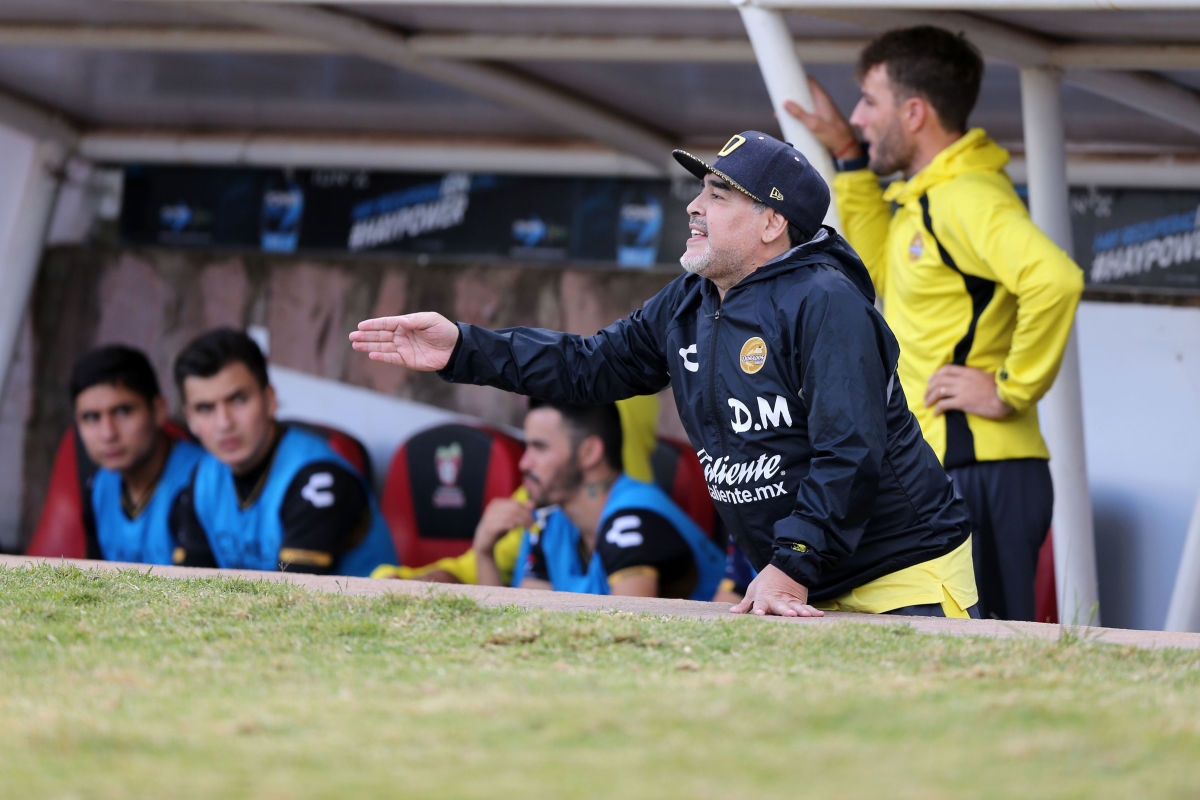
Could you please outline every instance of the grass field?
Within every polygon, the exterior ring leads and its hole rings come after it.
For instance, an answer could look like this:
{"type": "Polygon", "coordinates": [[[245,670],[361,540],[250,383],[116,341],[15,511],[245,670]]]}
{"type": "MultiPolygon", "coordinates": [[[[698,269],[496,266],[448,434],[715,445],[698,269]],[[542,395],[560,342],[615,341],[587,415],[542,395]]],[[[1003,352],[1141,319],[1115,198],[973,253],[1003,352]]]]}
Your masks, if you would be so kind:
{"type": "Polygon", "coordinates": [[[925,636],[903,626],[775,624],[741,616],[720,621],[485,608],[458,598],[324,594],[285,584],[233,580],[184,580],[43,566],[0,569],[0,660],[6,690],[0,696],[0,795],[17,798],[114,797],[726,798],[1193,797],[1200,795],[1200,655],[1193,651],[1123,648],[1069,636],[1057,642],[925,636]]]}

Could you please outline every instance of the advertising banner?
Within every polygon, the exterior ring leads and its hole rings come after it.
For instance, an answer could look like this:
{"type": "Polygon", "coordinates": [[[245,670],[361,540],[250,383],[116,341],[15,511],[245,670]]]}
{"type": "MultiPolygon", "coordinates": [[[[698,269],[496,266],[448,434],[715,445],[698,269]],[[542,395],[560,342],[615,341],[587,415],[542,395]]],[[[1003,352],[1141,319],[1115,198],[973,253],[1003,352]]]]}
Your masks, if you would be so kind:
{"type": "Polygon", "coordinates": [[[409,253],[468,258],[490,257],[551,262],[588,262],[634,268],[676,264],[688,235],[685,208],[687,200],[672,196],[671,184],[665,180],[539,177],[472,173],[399,173],[344,170],[280,170],[127,166],[120,235],[128,243],[179,246],[254,248],[267,252],[329,251],[409,253]]]}
{"type": "Polygon", "coordinates": [[[1200,193],[1184,191],[1104,189],[1091,188],[1071,191],[1070,199],[1076,260],[1084,270],[1088,288],[1123,288],[1200,292],[1200,193]]]}

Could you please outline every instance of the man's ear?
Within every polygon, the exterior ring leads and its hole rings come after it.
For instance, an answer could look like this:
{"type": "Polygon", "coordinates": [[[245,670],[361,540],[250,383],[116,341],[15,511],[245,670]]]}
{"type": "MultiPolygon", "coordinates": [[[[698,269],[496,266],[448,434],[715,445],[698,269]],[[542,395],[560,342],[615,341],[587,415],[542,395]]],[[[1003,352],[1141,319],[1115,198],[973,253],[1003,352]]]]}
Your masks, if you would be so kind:
{"type": "Polygon", "coordinates": [[[915,96],[903,101],[901,109],[901,120],[906,130],[911,133],[915,133],[928,125],[931,120],[936,120],[937,118],[928,102],[923,97],[915,96]]]}
{"type": "Polygon", "coordinates": [[[273,420],[277,416],[278,406],[277,396],[273,385],[267,384],[265,391],[265,398],[269,417],[273,420]]]}
{"type": "Polygon", "coordinates": [[[576,450],[577,459],[580,469],[586,470],[596,466],[604,460],[604,447],[601,438],[596,435],[589,435],[582,440],[576,450]]]}
{"type": "Polygon", "coordinates": [[[768,217],[761,235],[762,242],[765,244],[771,244],[776,242],[781,235],[786,240],[787,235],[788,221],[782,214],[772,208],[768,208],[768,217]]]}

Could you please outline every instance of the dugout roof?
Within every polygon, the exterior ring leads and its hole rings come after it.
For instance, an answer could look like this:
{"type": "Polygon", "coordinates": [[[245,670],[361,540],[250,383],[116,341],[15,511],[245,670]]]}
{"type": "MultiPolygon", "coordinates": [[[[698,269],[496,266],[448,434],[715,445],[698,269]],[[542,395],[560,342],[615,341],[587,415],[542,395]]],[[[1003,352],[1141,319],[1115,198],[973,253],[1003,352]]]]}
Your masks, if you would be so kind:
{"type": "MultiPolygon", "coordinates": [[[[220,161],[278,161],[361,160],[363,166],[392,165],[396,152],[458,152],[475,169],[512,146],[575,154],[581,171],[666,172],[670,148],[714,149],[734,131],[751,128],[778,130],[758,65],[735,4],[724,0],[504,0],[309,2],[302,0],[5,0],[0,5],[0,120],[40,135],[67,138],[91,158],[220,161]]],[[[1067,148],[1072,157],[1163,160],[1193,166],[1200,158],[1200,5],[1176,0],[1117,2],[925,2],[749,0],[751,5],[783,10],[807,72],[822,81],[847,113],[857,97],[851,66],[858,50],[873,34],[888,27],[929,22],[964,31],[983,48],[990,65],[974,120],[1016,152],[1022,149],[1020,66],[1061,67],[1067,148]]]]}

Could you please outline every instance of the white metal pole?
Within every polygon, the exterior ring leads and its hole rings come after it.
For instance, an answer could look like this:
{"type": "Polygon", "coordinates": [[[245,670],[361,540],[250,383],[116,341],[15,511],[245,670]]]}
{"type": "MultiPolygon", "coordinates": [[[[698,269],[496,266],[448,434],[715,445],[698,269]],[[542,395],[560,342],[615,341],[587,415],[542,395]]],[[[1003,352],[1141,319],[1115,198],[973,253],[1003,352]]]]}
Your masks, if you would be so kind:
{"type": "MultiPolygon", "coordinates": [[[[1100,624],[1092,512],[1087,474],[1077,338],[1073,327],[1056,382],[1038,407],[1051,456],[1050,465],[1055,491],[1053,538],[1059,620],[1070,624],[1100,624]]],[[[1034,222],[1065,251],[1072,252],[1061,99],[1061,77],[1055,69],[1028,66],[1020,71],[1022,108],[1030,206],[1034,222]]]]}
{"type": "MultiPolygon", "coordinates": [[[[811,110],[813,104],[804,69],[797,55],[795,42],[785,23],[782,12],[743,5],[737,0],[733,0],[739,9],[785,140],[794,144],[832,187],[833,167],[829,154],[802,123],[787,113],[783,105],[786,100],[790,99],[811,110]]],[[[835,203],[831,202],[825,218],[826,224],[841,230],[835,203]]]]}
{"type": "Polygon", "coordinates": [[[59,182],[56,174],[66,154],[60,145],[46,142],[36,143],[29,147],[27,142],[0,136],[0,148],[6,151],[5,171],[14,181],[8,185],[7,197],[0,199],[0,208],[7,208],[7,219],[0,218],[0,391],[6,382],[35,278],[51,216],[59,182]],[[7,162],[7,158],[15,153],[25,164],[7,162]]]}

